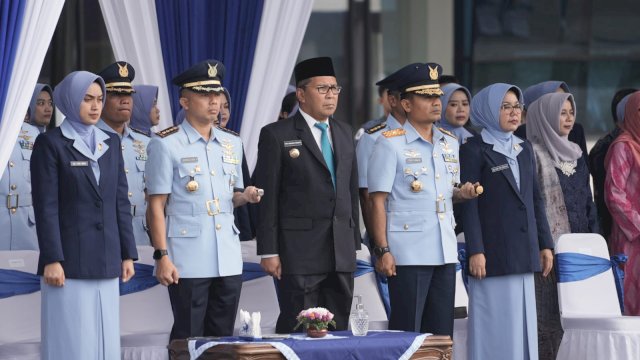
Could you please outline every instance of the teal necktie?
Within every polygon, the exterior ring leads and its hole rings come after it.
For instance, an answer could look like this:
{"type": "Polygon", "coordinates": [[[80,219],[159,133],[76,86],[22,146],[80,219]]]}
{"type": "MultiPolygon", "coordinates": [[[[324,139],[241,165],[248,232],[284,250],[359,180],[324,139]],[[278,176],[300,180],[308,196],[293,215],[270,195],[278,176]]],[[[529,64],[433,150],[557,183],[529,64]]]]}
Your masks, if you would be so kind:
{"type": "Polygon", "coordinates": [[[317,122],[314,126],[318,128],[322,131],[321,140],[321,148],[324,159],[329,170],[331,175],[334,188],[335,189],[336,184],[336,180],[334,163],[333,152],[329,141],[328,134],[328,124],[321,122],[317,122]]]}

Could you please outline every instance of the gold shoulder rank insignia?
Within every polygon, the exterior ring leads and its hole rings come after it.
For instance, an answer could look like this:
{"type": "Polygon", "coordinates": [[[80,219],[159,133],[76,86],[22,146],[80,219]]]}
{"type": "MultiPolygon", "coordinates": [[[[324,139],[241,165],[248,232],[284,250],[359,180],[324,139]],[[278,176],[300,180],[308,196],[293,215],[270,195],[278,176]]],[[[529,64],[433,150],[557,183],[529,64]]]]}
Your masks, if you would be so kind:
{"type": "Polygon", "coordinates": [[[141,130],[131,127],[129,127],[130,130],[136,133],[147,136],[148,137],[150,136],[150,132],[145,132],[141,130]]]}
{"type": "Polygon", "coordinates": [[[368,134],[372,134],[381,130],[385,128],[386,126],[386,122],[383,122],[370,128],[365,130],[366,133],[368,134]]]}
{"type": "Polygon", "coordinates": [[[163,138],[175,133],[179,131],[179,127],[178,126],[174,126],[160,131],[155,134],[163,138]]]}
{"type": "Polygon", "coordinates": [[[402,135],[403,135],[407,132],[402,128],[396,128],[398,129],[389,130],[382,133],[383,136],[387,138],[394,137],[402,135]]]}
{"type": "Polygon", "coordinates": [[[451,132],[442,128],[443,127],[438,127],[439,130],[443,133],[449,136],[455,138],[453,139],[457,139],[457,137],[451,132]]]}
{"type": "Polygon", "coordinates": [[[216,128],[224,132],[229,133],[231,134],[239,137],[240,135],[236,132],[227,128],[222,128],[224,127],[217,126],[216,128]]]}

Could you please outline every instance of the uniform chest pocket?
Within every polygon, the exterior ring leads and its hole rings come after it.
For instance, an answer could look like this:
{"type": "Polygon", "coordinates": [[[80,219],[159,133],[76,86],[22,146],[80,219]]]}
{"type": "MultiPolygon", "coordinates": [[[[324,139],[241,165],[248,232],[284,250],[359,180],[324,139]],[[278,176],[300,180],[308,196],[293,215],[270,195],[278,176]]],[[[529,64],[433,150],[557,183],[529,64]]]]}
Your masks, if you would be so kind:
{"type": "Polygon", "coordinates": [[[146,161],[138,160],[136,160],[137,178],[138,185],[140,190],[144,190],[146,186],[145,185],[146,180],[145,177],[145,173],[146,161]]]}
{"type": "Polygon", "coordinates": [[[424,214],[416,213],[406,213],[403,212],[399,213],[389,213],[388,218],[388,222],[387,227],[390,232],[419,232],[423,231],[424,227],[424,214]]]}
{"type": "Polygon", "coordinates": [[[198,221],[199,218],[190,216],[182,215],[178,215],[174,216],[169,216],[169,222],[167,232],[167,236],[171,238],[191,238],[200,236],[201,232],[201,225],[198,221]]]}
{"type": "Polygon", "coordinates": [[[32,152],[32,150],[21,149],[22,156],[23,162],[23,170],[22,170],[25,180],[29,183],[31,182],[30,169],[30,160],[32,152]]]}
{"type": "Polygon", "coordinates": [[[199,164],[194,162],[195,163],[181,163],[178,167],[178,174],[180,178],[180,182],[183,187],[187,187],[188,192],[196,193],[199,189],[200,177],[202,176],[202,172],[201,168],[199,164]],[[189,188],[193,188],[195,190],[189,190],[189,188]],[[195,181],[191,183],[191,181],[195,181]]]}
{"type": "Polygon", "coordinates": [[[224,163],[222,164],[224,176],[227,183],[225,187],[228,191],[233,192],[233,188],[237,186],[236,185],[238,178],[238,174],[236,169],[236,165],[224,163]]]}

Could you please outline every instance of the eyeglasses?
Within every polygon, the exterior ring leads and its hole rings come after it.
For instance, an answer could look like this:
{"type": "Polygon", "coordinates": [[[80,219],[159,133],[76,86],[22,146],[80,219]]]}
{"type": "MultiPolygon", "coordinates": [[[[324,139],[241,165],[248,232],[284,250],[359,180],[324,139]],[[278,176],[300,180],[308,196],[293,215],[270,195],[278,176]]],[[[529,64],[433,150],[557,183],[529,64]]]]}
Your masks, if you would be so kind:
{"type": "Polygon", "coordinates": [[[505,104],[500,105],[500,109],[509,113],[514,112],[512,111],[518,112],[522,112],[524,108],[524,105],[519,103],[514,104],[516,105],[508,104],[509,103],[505,104]]]}
{"type": "Polygon", "coordinates": [[[50,101],[42,100],[37,100],[36,103],[37,106],[44,106],[45,104],[51,106],[53,106],[53,101],[49,100],[50,101]]]}
{"type": "Polygon", "coordinates": [[[342,90],[342,86],[332,85],[331,86],[327,85],[319,85],[321,86],[316,86],[316,88],[319,94],[326,95],[329,91],[330,90],[334,95],[338,95],[342,90]]]}

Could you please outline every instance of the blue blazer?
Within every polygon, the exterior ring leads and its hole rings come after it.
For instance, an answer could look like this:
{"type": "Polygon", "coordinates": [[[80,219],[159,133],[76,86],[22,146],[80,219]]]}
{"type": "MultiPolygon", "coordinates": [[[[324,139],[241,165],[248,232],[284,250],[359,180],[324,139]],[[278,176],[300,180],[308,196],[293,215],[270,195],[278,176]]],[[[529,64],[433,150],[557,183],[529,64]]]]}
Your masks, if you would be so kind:
{"type": "Polygon", "coordinates": [[[32,191],[40,253],[38,268],[38,274],[42,276],[45,265],[55,262],[61,262],[66,278],[90,279],[113,278],[121,276],[121,261],[127,259],[137,260],[137,253],[132,227],[132,221],[127,184],[119,137],[111,133],[106,143],[109,147],[98,161],[100,169],[100,184],[99,187],[90,166],[71,166],[72,161],[86,162],[90,164],[90,160],[73,147],[74,141],[63,136],[59,127],[38,136],[35,143],[31,160],[32,191]]]}
{"type": "Polygon", "coordinates": [[[531,144],[527,141],[522,143],[523,149],[517,157],[520,170],[520,190],[516,184],[515,179],[511,170],[502,166],[508,164],[505,156],[493,150],[493,145],[485,143],[480,136],[470,138],[460,149],[461,173],[461,182],[479,182],[484,188],[484,193],[477,198],[464,203],[462,216],[468,259],[472,254],[485,253],[487,276],[494,276],[541,271],[539,256],[540,249],[553,249],[553,243],[542,198],[538,188],[535,161],[531,144]]]}

